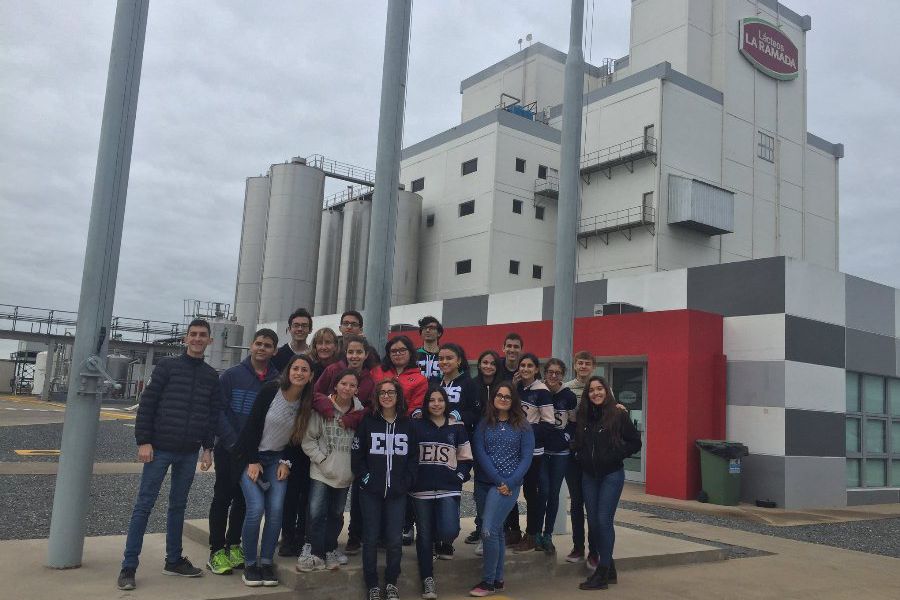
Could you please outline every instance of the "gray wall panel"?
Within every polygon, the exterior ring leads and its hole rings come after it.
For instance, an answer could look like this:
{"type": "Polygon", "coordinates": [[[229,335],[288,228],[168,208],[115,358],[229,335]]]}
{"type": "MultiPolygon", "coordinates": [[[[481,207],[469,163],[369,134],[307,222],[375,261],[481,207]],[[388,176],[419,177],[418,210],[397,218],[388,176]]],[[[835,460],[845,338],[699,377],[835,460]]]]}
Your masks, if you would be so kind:
{"type": "Polygon", "coordinates": [[[785,396],[785,363],[781,361],[730,361],[727,365],[727,404],[741,406],[783,407],[785,396]]]}
{"type": "Polygon", "coordinates": [[[785,312],[785,257],[773,258],[689,268],[687,275],[687,308],[701,310],[727,316],[736,316],[781,313],[785,312]]]}
{"type": "MultiPolygon", "coordinates": [[[[846,453],[845,444],[845,414],[837,413],[807,410],[785,409],[785,455],[790,456],[844,457],[846,453]]],[[[844,481],[843,473],[840,480],[844,481]]]]}
{"type": "Polygon", "coordinates": [[[552,320],[554,308],[554,301],[555,286],[548,286],[543,288],[542,316],[542,320],[552,320]]]}
{"type": "Polygon", "coordinates": [[[874,489],[868,489],[864,490],[847,490],[846,497],[847,506],[854,506],[874,504],[887,504],[900,502],[900,490],[874,489]]]}
{"type": "Polygon", "coordinates": [[[593,316],[594,305],[606,303],[607,299],[607,279],[598,280],[576,283],[575,292],[575,317],[588,317],[593,316]]]}
{"type": "Polygon", "coordinates": [[[889,376],[897,375],[897,340],[891,337],[860,331],[848,328],[846,332],[846,369],[863,372],[889,376]]]}
{"type": "Polygon", "coordinates": [[[893,337],[895,332],[895,289],[890,287],[856,277],[846,275],[846,327],[893,337]]]}
{"type": "Polygon", "coordinates": [[[753,503],[757,500],[774,501],[778,507],[783,507],[785,500],[785,458],[780,456],[756,455],[751,455],[742,459],[741,494],[741,501],[753,503]]]}
{"type": "Polygon", "coordinates": [[[809,457],[787,456],[785,460],[785,508],[794,509],[820,507],[833,508],[846,506],[846,490],[845,459],[840,457],[809,457]]]}
{"type": "Polygon", "coordinates": [[[475,296],[449,299],[443,301],[442,325],[445,327],[456,327],[482,325],[487,324],[488,300],[488,295],[475,296]]]}
{"type": "Polygon", "coordinates": [[[818,321],[797,317],[790,315],[785,315],[785,359],[800,362],[843,368],[845,352],[845,329],[837,325],[823,323],[818,321]]]}

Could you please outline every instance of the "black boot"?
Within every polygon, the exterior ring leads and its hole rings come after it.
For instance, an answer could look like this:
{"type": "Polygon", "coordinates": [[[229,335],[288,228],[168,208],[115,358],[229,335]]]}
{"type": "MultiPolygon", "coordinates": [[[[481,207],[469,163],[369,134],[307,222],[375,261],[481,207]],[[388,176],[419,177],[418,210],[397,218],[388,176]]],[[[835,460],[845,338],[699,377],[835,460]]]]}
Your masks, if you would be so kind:
{"type": "Polygon", "coordinates": [[[617,573],[615,565],[614,559],[612,559],[609,569],[608,576],[608,583],[613,584],[617,584],[617,573]]]}
{"type": "Polygon", "coordinates": [[[610,568],[606,566],[599,565],[595,570],[588,578],[588,579],[579,585],[579,589],[584,590],[602,590],[608,588],[608,576],[610,568]]]}

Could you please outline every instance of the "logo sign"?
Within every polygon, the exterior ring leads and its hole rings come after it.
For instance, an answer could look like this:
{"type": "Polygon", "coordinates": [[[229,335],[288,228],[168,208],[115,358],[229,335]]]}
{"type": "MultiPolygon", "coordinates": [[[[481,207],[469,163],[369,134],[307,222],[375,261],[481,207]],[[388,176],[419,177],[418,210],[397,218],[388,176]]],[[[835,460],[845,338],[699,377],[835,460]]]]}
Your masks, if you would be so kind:
{"type": "Polygon", "coordinates": [[[793,80],[799,75],[798,63],[799,53],[797,48],[784,33],[775,26],[761,19],[755,18],[745,18],[740,23],[739,47],[741,54],[755,66],[760,71],[773,78],[781,80],[793,80]]]}

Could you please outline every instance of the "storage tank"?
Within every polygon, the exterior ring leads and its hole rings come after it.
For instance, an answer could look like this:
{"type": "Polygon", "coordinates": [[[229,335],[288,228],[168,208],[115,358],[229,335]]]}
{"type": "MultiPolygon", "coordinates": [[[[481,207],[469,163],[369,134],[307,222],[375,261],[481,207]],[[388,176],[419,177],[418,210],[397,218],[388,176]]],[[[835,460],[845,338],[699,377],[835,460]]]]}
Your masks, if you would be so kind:
{"type": "MultiPolygon", "coordinates": [[[[244,327],[236,322],[222,319],[210,320],[212,342],[205,351],[205,361],[219,372],[238,364],[241,360],[242,352],[240,343],[244,336],[244,327]]],[[[256,330],[254,325],[251,334],[256,330]]]]}
{"type": "Polygon", "coordinates": [[[131,359],[129,356],[117,354],[111,354],[107,356],[106,369],[113,381],[124,385],[128,378],[128,370],[131,359]]]}
{"type": "Polygon", "coordinates": [[[416,303],[417,279],[420,229],[422,214],[422,199],[420,195],[400,189],[398,199],[397,220],[393,268],[391,306],[410,304],[416,303]]]}
{"type": "Polygon", "coordinates": [[[313,307],[315,299],[315,279],[317,274],[325,174],[322,170],[307,166],[303,159],[295,159],[290,163],[272,165],[269,173],[270,191],[258,322],[283,321],[297,307],[313,307]]]}
{"type": "MultiPolygon", "coordinates": [[[[260,291],[262,280],[270,186],[269,176],[259,176],[246,178],[243,216],[235,298],[235,315],[238,323],[245,326],[245,331],[252,335],[259,321],[260,291]]],[[[252,341],[244,339],[243,346],[249,346],[252,341]]]]}
{"type": "Polygon", "coordinates": [[[38,395],[42,393],[45,383],[46,378],[49,352],[45,351],[42,351],[37,353],[35,361],[32,385],[32,393],[38,395]]]}
{"type": "Polygon", "coordinates": [[[339,274],[343,228],[343,211],[336,209],[328,209],[323,211],[321,224],[314,315],[321,315],[332,314],[336,312],[339,274]]]}
{"type": "Polygon", "coordinates": [[[360,199],[344,203],[343,227],[336,312],[347,310],[364,310],[366,271],[372,203],[369,199],[360,199]]]}

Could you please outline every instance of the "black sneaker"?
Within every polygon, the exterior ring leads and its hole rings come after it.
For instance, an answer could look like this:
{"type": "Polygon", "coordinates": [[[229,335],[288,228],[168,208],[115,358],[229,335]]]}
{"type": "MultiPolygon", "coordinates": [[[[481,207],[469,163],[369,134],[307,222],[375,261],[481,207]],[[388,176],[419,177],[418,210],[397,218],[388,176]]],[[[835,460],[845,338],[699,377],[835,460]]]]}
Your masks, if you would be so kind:
{"type": "Polygon", "coordinates": [[[122,568],[117,580],[117,586],[119,590],[134,590],[136,586],[135,577],[136,569],[132,568],[122,568]]]}
{"type": "Polygon", "coordinates": [[[388,583],[385,586],[385,600],[400,600],[399,591],[396,585],[388,583]]]}
{"type": "Polygon", "coordinates": [[[413,544],[414,540],[414,531],[412,525],[408,528],[404,528],[402,532],[402,544],[405,546],[409,546],[413,544]]]}
{"type": "Polygon", "coordinates": [[[464,543],[473,545],[478,543],[481,539],[481,533],[478,529],[472,532],[465,538],[464,543]]]}
{"type": "Polygon", "coordinates": [[[174,563],[166,562],[162,574],[174,576],[193,577],[198,577],[202,576],[202,570],[193,566],[187,557],[183,557],[174,563]]]}
{"type": "Polygon", "coordinates": [[[382,600],[381,588],[377,587],[373,587],[368,590],[367,595],[367,600],[382,600]]]}
{"type": "Polygon", "coordinates": [[[253,565],[245,565],[245,568],[242,577],[243,582],[249,587],[259,587],[263,585],[263,580],[260,567],[253,565]]]}
{"type": "Polygon", "coordinates": [[[454,548],[452,544],[447,542],[440,542],[435,545],[435,554],[438,559],[443,560],[452,560],[454,553],[454,548]]]}
{"type": "Polygon", "coordinates": [[[262,585],[268,587],[273,587],[279,585],[279,581],[272,564],[262,564],[260,569],[262,585]]]}

